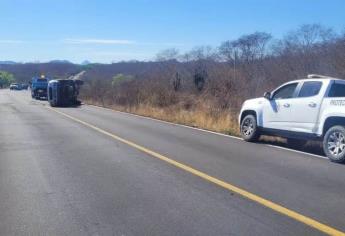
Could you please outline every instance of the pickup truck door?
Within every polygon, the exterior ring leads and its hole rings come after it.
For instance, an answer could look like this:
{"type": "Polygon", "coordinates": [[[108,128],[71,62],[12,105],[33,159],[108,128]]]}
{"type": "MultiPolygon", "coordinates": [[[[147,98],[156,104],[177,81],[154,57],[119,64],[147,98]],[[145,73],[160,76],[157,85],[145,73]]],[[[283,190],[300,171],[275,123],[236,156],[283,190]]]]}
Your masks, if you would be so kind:
{"type": "Polygon", "coordinates": [[[273,92],[270,100],[265,100],[263,104],[262,116],[264,129],[265,128],[284,130],[291,130],[292,126],[291,125],[292,114],[291,113],[291,103],[295,98],[297,94],[297,90],[299,83],[297,82],[294,82],[283,85],[273,92]]]}
{"type": "Polygon", "coordinates": [[[327,82],[322,81],[304,81],[299,87],[296,98],[293,99],[287,102],[289,105],[288,111],[290,119],[290,129],[291,131],[307,133],[315,133],[318,126],[319,115],[322,103],[327,87],[327,82]]]}

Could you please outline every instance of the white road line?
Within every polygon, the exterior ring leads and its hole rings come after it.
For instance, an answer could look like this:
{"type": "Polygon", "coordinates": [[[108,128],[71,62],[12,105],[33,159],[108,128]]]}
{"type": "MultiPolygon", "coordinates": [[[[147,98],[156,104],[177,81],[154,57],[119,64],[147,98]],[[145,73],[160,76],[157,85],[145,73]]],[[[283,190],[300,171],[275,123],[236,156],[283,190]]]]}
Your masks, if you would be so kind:
{"type": "MultiPolygon", "coordinates": [[[[120,113],[145,119],[159,122],[171,125],[176,126],[182,127],[195,130],[204,132],[209,133],[220,136],[234,139],[243,141],[242,140],[242,138],[234,136],[207,130],[199,128],[189,126],[181,124],[178,124],[166,121],[140,115],[127,112],[120,111],[112,109],[94,105],[88,104],[85,105],[93,107],[100,109],[108,110],[108,111],[120,113]]],[[[319,155],[301,151],[296,150],[284,147],[274,145],[270,144],[263,144],[266,146],[274,148],[292,152],[300,154],[308,155],[309,156],[328,160],[328,158],[324,156],[319,155]]]]}
{"type": "Polygon", "coordinates": [[[273,147],[279,149],[286,150],[292,152],[293,152],[301,154],[305,154],[310,156],[319,158],[323,159],[327,159],[328,161],[328,158],[324,156],[319,155],[306,152],[301,151],[288,148],[279,146],[277,146],[269,144],[265,144],[266,146],[273,147]]]}

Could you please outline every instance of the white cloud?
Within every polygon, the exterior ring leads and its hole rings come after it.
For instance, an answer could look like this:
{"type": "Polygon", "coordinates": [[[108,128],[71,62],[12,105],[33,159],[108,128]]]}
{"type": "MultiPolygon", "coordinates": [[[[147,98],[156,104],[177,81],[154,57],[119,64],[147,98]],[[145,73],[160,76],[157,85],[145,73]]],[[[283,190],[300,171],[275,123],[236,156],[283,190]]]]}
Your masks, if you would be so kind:
{"type": "Polygon", "coordinates": [[[64,39],[63,42],[69,44],[110,44],[123,45],[127,45],[134,44],[137,42],[130,40],[112,39],[64,39]]]}

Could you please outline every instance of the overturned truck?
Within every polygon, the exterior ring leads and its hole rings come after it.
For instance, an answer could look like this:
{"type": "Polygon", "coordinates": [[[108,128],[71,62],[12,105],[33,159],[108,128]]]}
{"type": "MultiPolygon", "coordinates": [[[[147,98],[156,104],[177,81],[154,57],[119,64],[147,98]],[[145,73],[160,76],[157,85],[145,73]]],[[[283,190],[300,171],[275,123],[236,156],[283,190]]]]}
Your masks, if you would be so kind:
{"type": "Polygon", "coordinates": [[[58,80],[53,80],[49,81],[48,86],[48,102],[49,102],[51,106],[74,106],[79,105],[82,103],[76,98],[78,97],[80,88],[84,81],[80,80],[66,79],[56,79],[58,80]]]}

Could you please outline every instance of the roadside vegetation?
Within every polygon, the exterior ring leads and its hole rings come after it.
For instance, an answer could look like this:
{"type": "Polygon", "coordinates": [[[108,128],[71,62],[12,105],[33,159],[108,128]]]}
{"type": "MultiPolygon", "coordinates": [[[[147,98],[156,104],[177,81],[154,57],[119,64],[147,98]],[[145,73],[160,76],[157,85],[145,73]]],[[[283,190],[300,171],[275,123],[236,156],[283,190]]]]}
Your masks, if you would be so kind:
{"type": "Polygon", "coordinates": [[[81,78],[85,81],[81,91],[81,97],[84,102],[151,117],[234,135],[238,134],[237,114],[244,100],[253,97],[262,96],[265,91],[269,91],[286,81],[303,78],[308,74],[321,74],[345,79],[345,32],[336,32],[330,28],[316,24],[301,25],[298,29],[287,32],[283,38],[277,39],[265,32],[256,32],[244,35],[236,39],[224,41],[216,47],[204,46],[196,47],[187,52],[181,52],[174,48],[167,49],[157,54],[155,60],[146,62],[134,61],[121,62],[109,64],[97,64],[77,65],[70,63],[33,63],[9,65],[0,65],[0,69],[13,74],[19,82],[28,82],[32,76],[42,73],[52,78],[66,78],[81,71],[85,71],[81,78]]]}
{"type": "Polygon", "coordinates": [[[4,88],[8,87],[11,83],[15,82],[15,78],[14,78],[13,74],[9,73],[5,71],[0,71],[0,89],[3,88],[4,88]]]}
{"type": "MultiPolygon", "coordinates": [[[[230,134],[238,134],[237,114],[243,101],[252,97],[261,96],[264,92],[272,89],[284,82],[295,79],[304,77],[308,74],[317,73],[341,78],[345,78],[345,35],[336,33],[332,29],[315,24],[310,25],[304,25],[297,29],[287,33],[283,39],[274,39],[270,34],[263,32],[257,32],[243,36],[237,39],[223,42],[216,48],[205,46],[196,47],[189,52],[181,54],[176,48],[168,49],[157,54],[156,62],[152,62],[150,67],[139,73],[120,74],[110,79],[102,79],[90,78],[84,87],[82,95],[87,102],[98,105],[160,119],[207,129],[230,134]]],[[[131,63],[140,65],[140,61],[131,63]]]]}

